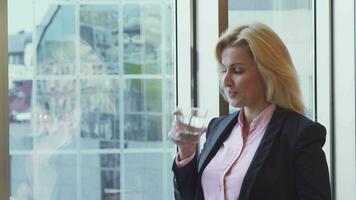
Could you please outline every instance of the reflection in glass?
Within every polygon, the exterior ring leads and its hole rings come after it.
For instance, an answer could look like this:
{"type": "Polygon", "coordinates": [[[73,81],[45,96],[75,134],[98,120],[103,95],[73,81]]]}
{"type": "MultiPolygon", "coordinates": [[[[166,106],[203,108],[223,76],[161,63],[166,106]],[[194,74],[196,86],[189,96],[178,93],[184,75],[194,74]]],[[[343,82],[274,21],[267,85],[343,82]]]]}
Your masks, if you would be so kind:
{"type": "Polygon", "coordinates": [[[125,148],[132,148],[153,147],[160,147],[162,144],[162,117],[159,113],[158,115],[140,113],[136,114],[125,114],[125,148]]]}
{"type": "Polygon", "coordinates": [[[124,72],[127,74],[159,74],[161,71],[161,45],[162,41],[161,35],[163,31],[161,19],[161,5],[157,4],[146,4],[140,7],[139,5],[131,4],[126,4],[124,7],[124,56],[124,72]],[[141,19],[141,15],[143,15],[141,19]]]}
{"type": "Polygon", "coordinates": [[[144,45],[145,49],[144,54],[144,72],[142,73],[153,74],[160,73],[161,69],[160,65],[161,55],[161,36],[162,32],[161,17],[161,5],[148,4],[143,6],[143,12],[144,18],[143,22],[145,42],[144,45]]]}
{"type": "Polygon", "coordinates": [[[10,132],[9,137],[10,135],[10,149],[19,150],[32,149],[33,144],[32,141],[32,124],[31,126],[32,118],[31,108],[32,94],[32,80],[26,80],[20,81],[9,81],[9,119],[10,127],[9,125],[10,132]]]}
{"type": "Polygon", "coordinates": [[[36,199],[51,200],[76,200],[77,192],[77,173],[76,166],[77,164],[75,156],[71,155],[46,154],[35,155],[34,160],[35,179],[35,193],[36,199]]]}
{"type": "Polygon", "coordinates": [[[123,35],[124,41],[124,56],[123,54],[124,62],[124,73],[129,74],[142,74],[143,52],[143,42],[141,30],[141,12],[140,5],[136,4],[123,4],[123,29],[124,37],[123,35]]]}
{"type": "MultiPolygon", "coordinates": [[[[173,104],[167,104],[163,103],[164,109],[168,111],[164,113],[163,112],[164,118],[166,121],[166,122],[163,133],[168,133],[169,129],[170,130],[172,122],[173,122],[173,116],[171,112],[172,111],[175,109],[175,105],[173,104]]],[[[175,94],[173,79],[174,78],[168,78],[166,79],[165,79],[167,90],[166,88],[167,95],[166,93],[167,98],[166,101],[169,102],[174,102],[175,94]]],[[[166,142],[168,142],[168,145],[173,148],[175,145],[170,141],[168,137],[166,137],[166,142]]]]}
{"type": "Polygon", "coordinates": [[[33,87],[32,83],[33,73],[33,46],[32,42],[33,20],[33,9],[25,9],[33,6],[33,1],[12,0],[8,2],[8,20],[12,23],[8,23],[8,68],[9,72],[8,76],[9,80],[9,86],[8,90],[9,98],[9,128],[10,150],[31,150],[33,146],[32,133],[33,132],[32,125],[32,95],[33,87]],[[22,7],[17,7],[18,4],[22,4],[22,7]]]}
{"type": "MultiPolygon", "coordinates": [[[[174,200],[174,196],[171,194],[174,194],[174,191],[173,184],[170,183],[173,183],[173,178],[171,169],[168,169],[166,173],[167,173],[167,191],[167,196],[168,194],[167,200],[174,200]]],[[[167,153],[166,156],[166,164],[167,166],[171,166],[172,164],[172,160],[174,160],[176,155],[176,151],[172,151],[171,153],[167,153]]]]}
{"type": "Polygon", "coordinates": [[[121,190],[120,185],[120,154],[95,154],[93,155],[82,155],[82,167],[81,171],[83,175],[81,178],[83,183],[87,183],[82,187],[82,199],[91,200],[113,200],[120,199],[121,190]]]}
{"type": "MultiPolygon", "coordinates": [[[[146,119],[143,115],[139,114],[130,114],[132,115],[126,114],[128,115],[125,115],[126,122],[125,127],[125,141],[127,141],[133,145],[133,141],[145,141],[147,140],[146,134],[147,136],[147,131],[145,131],[145,124],[147,124],[148,123],[144,120],[146,119]]],[[[129,145],[125,144],[125,148],[129,147],[127,146],[129,145]]],[[[141,142],[141,145],[145,145],[143,144],[145,143],[141,142]]]]}
{"type": "Polygon", "coordinates": [[[161,87],[162,89],[162,84],[160,79],[127,79],[125,82],[125,89],[124,93],[125,99],[125,111],[128,112],[137,111],[162,112],[162,94],[161,87]]]}
{"type": "Polygon", "coordinates": [[[162,180],[162,164],[163,162],[161,154],[147,154],[126,154],[124,158],[125,162],[125,166],[123,176],[125,176],[124,180],[125,188],[124,195],[125,199],[145,200],[146,199],[167,199],[162,197],[162,187],[163,189],[162,180]]]}
{"type": "Polygon", "coordinates": [[[162,139],[162,117],[161,115],[155,116],[157,115],[147,115],[147,131],[148,133],[147,137],[147,141],[161,141],[162,139]]]}
{"type": "Polygon", "coordinates": [[[71,80],[53,80],[47,81],[41,80],[37,82],[37,105],[34,111],[37,122],[37,131],[35,134],[35,147],[39,150],[55,151],[65,147],[73,147],[75,138],[74,136],[77,130],[79,122],[79,116],[75,101],[76,100],[75,93],[75,81],[71,80]]]}
{"type": "MultiPolygon", "coordinates": [[[[173,43],[175,39],[174,38],[173,29],[171,29],[167,28],[166,31],[165,40],[166,38],[166,45],[162,47],[166,50],[165,54],[166,60],[166,74],[173,74],[173,70],[172,66],[174,66],[174,56],[173,43]]],[[[170,6],[172,5],[166,5],[165,9],[164,7],[165,12],[166,22],[166,27],[172,27],[173,25],[173,8],[170,6]]]]}
{"type": "Polygon", "coordinates": [[[10,164],[11,170],[10,168],[11,175],[10,173],[11,185],[11,195],[16,199],[22,199],[26,200],[29,199],[33,199],[33,178],[31,174],[32,174],[32,163],[30,163],[30,160],[31,156],[19,155],[14,155],[10,156],[10,164]],[[22,166],[20,167],[17,166],[22,166]]]}
{"type": "Polygon", "coordinates": [[[80,33],[81,45],[80,49],[81,71],[82,73],[105,74],[119,74],[119,53],[118,49],[119,45],[118,12],[118,7],[115,5],[80,5],[80,33]]]}
{"type": "Polygon", "coordinates": [[[13,0],[9,2],[9,82],[11,181],[11,198],[22,200],[91,199],[95,200],[132,199],[173,199],[172,184],[166,179],[171,179],[170,174],[171,160],[161,159],[167,152],[174,151],[173,145],[164,139],[170,124],[170,113],[174,106],[175,92],[173,85],[174,59],[173,54],[174,40],[172,1],[142,3],[125,1],[121,3],[92,1],[81,2],[73,1],[31,0],[32,1],[13,0]],[[134,160],[128,159],[127,166],[123,158],[131,156],[131,151],[137,152],[134,160]],[[144,159],[148,151],[158,152],[150,160],[144,159]],[[132,175],[133,180],[125,175],[124,165],[132,175]],[[134,167],[140,160],[144,160],[144,166],[134,167]]]}
{"type": "Polygon", "coordinates": [[[119,117],[119,80],[81,80],[81,117],[82,115],[81,123],[81,147],[100,148],[118,148],[120,135],[119,126],[120,122],[119,117]]]}
{"type": "Polygon", "coordinates": [[[24,200],[40,199],[43,200],[64,200],[62,199],[76,200],[76,161],[75,156],[61,155],[50,153],[46,153],[44,154],[31,154],[24,156],[11,156],[11,193],[15,200],[19,199],[24,200]],[[21,168],[17,167],[21,165],[21,168]]]}
{"type": "Polygon", "coordinates": [[[39,27],[38,31],[39,39],[39,43],[37,47],[37,74],[75,74],[75,57],[76,53],[75,38],[75,17],[74,13],[75,11],[74,5],[52,5],[47,11],[47,16],[51,16],[52,20],[48,20],[47,18],[44,18],[39,27]]]}

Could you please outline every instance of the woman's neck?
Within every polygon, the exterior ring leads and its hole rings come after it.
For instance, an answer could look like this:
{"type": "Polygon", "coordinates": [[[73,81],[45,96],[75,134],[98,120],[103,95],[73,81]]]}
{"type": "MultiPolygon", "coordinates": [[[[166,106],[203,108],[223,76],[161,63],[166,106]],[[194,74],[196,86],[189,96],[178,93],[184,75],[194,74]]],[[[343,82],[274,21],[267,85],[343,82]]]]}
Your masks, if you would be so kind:
{"type": "Polygon", "coordinates": [[[244,112],[245,122],[248,127],[249,127],[254,118],[256,118],[258,115],[260,113],[267,107],[271,104],[267,102],[263,102],[258,105],[251,107],[253,106],[248,106],[244,107],[244,112]]]}

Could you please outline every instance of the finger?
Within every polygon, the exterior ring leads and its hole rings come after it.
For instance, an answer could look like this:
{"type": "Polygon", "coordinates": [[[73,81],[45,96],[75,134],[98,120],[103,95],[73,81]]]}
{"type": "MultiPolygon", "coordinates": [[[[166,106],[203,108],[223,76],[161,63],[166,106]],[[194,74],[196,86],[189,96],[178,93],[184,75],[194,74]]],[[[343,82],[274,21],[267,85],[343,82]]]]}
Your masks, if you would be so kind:
{"type": "Polygon", "coordinates": [[[200,135],[190,134],[180,134],[178,137],[179,141],[178,142],[182,144],[195,144],[199,143],[200,139],[200,135]]]}
{"type": "Polygon", "coordinates": [[[178,137],[178,132],[173,130],[172,130],[168,132],[168,138],[173,142],[176,144],[178,144],[180,140],[179,135],[178,137]]]}
{"type": "Polygon", "coordinates": [[[172,114],[175,115],[182,115],[182,112],[180,108],[175,108],[177,109],[173,110],[172,114]]]}
{"type": "Polygon", "coordinates": [[[181,132],[170,131],[168,134],[168,138],[173,142],[178,145],[184,145],[189,144],[189,145],[193,144],[197,144],[199,141],[200,135],[189,134],[181,132]]]}
{"type": "Polygon", "coordinates": [[[201,133],[201,134],[205,132],[206,132],[207,129],[204,127],[200,128],[189,126],[185,126],[185,128],[184,128],[187,132],[196,133],[201,133]]]}
{"type": "Polygon", "coordinates": [[[203,127],[201,128],[200,128],[199,132],[203,133],[207,131],[207,128],[203,127]]]}

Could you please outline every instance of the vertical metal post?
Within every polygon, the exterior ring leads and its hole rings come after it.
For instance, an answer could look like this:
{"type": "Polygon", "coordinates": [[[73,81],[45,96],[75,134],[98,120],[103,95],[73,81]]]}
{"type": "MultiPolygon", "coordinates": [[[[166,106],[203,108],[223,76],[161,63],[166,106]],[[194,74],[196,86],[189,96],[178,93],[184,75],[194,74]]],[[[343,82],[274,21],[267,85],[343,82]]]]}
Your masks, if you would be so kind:
{"type": "Polygon", "coordinates": [[[9,134],[8,111],[8,56],[7,23],[7,0],[0,0],[0,62],[0,178],[0,199],[9,199],[9,152],[9,134]]]}
{"type": "MultiPolygon", "coordinates": [[[[220,0],[219,3],[219,14],[218,18],[219,24],[218,30],[219,36],[228,28],[228,0],[220,0]]],[[[229,113],[229,105],[221,95],[219,95],[219,114],[220,116],[225,115],[229,113]]]]}
{"type": "Polygon", "coordinates": [[[196,0],[193,0],[189,3],[191,3],[190,9],[191,15],[191,24],[190,22],[191,29],[190,27],[191,33],[191,42],[190,46],[191,52],[191,105],[195,107],[199,106],[198,105],[198,60],[197,55],[198,57],[197,46],[197,42],[196,38],[197,32],[197,7],[196,9],[197,4],[196,0]]]}

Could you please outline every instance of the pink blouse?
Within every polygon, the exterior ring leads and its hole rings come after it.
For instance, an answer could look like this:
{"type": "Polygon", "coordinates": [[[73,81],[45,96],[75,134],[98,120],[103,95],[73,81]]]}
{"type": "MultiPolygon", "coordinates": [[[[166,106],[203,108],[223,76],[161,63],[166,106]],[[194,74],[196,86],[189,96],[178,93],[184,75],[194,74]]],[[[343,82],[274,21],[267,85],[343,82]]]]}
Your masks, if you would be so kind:
{"type": "MultiPolygon", "coordinates": [[[[272,104],[267,107],[251,122],[249,131],[245,143],[243,142],[242,132],[244,117],[242,109],[238,117],[238,121],[227,139],[222,145],[217,153],[208,164],[204,170],[202,175],[202,179],[201,181],[205,200],[236,200],[238,199],[241,187],[244,177],[262,138],[271,119],[273,112],[276,106],[272,104]]],[[[194,154],[188,158],[180,161],[176,157],[176,162],[178,166],[183,166],[189,163],[194,158],[194,154]]]]}

